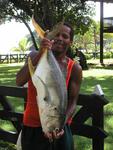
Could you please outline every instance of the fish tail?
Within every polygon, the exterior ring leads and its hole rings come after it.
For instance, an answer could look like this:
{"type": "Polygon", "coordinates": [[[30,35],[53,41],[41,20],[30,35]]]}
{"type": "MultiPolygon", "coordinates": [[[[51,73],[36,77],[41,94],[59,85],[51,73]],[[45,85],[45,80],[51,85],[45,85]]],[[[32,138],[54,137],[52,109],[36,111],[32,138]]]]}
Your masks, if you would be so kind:
{"type": "Polygon", "coordinates": [[[38,24],[35,20],[33,16],[32,18],[32,22],[34,26],[36,31],[42,39],[43,37],[44,39],[45,32],[38,24]]]}
{"type": "Polygon", "coordinates": [[[32,77],[33,73],[34,75],[35,67],[33,65],[30,57],[28,57],[28,66],[31,77],[32,77]]]}

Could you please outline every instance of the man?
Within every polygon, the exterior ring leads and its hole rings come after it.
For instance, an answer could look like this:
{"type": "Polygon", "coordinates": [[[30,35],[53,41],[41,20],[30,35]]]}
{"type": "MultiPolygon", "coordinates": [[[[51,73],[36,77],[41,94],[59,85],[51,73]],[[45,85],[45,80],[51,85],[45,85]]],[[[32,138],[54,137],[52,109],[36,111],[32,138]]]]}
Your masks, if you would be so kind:
{"type": "Polygon", "coordinates": [[[83,70],[87,70],[88,69],[87,62],[86,58],[82,51],[80,51],[77,47],[76,49],[76,55],[79,59],[79,64],[81,65],[82,69],[83,70]]]}
{"type": "Polygon", "coordinates": [[[76,105],[79,92],[82,78],[82,70],[80,66],[77,62],[72,61],[71,59],[66,56],[66,53],[68,49],[71,45],[73,40],[73,30],[70,25],[69,25],[65,23],[62,27],[60,31],[55,37],[52,41],[51,41],[45,37],[41,42],[40,45],[40,51],[38,52],[31,52],[29,55],[31,58],[34,66],[36,66],[42,54],[41,48],[42,49],[47,48],[48,50],[52,50],[53,53],[66,79],[66,83],[68,91],[68,105],[66,113],[66,118],[68,118],[67,122],[63,129],[57,133],[57,135],[53,133],[50,133],[45,135],[42,131],[39,114],[38,109],[36,102],[36,90],[31,80],[29,71],[27,61],[26,62],[22,69],[17,73],[16,82],[18,86],[21,86],[28,82],[28,93],[26,109],[25,110],[23,119],[22,140],[22,150],[74,150],[74,147],[73,140],[70,128],[70,125],[74,110],[76,105]],[[54,140],[55,138],[55,141],[51,143],[48,137],[50,137],[51,136],[54,140]]]}

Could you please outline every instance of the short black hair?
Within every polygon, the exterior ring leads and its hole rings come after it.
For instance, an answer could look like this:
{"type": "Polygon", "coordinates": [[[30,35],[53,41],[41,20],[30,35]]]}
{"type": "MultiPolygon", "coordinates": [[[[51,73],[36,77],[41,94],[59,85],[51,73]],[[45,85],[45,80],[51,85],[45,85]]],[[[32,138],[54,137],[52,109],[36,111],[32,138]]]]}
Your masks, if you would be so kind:
{"type": "Polygon", "coordinates": [[[73,28],[69,23],[65,22],[64,21],[64,25],[65,25],[71,29],[70,34],[70,40],[73,41],[74,33],[74,29],[73,28]]]}

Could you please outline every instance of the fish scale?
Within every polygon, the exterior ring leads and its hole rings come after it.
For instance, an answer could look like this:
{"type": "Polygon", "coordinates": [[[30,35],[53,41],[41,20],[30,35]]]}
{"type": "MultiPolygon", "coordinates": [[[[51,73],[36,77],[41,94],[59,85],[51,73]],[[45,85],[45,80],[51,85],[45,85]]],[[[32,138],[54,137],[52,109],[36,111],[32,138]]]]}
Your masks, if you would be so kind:
{"type": "Polygon", "coordinates": [[[66,82],[63,74],[59,66],[59,65],[56,60],[53,54],[52,55],[52,51],[48,51],[48,62],[51,68],[52,76],[54,79],[56,85],[56,89],[58,92],[58,93],[60,100],[60,105],[62,108],[62,109],[66,110],[67,106],[67,93],[66,82]]]}

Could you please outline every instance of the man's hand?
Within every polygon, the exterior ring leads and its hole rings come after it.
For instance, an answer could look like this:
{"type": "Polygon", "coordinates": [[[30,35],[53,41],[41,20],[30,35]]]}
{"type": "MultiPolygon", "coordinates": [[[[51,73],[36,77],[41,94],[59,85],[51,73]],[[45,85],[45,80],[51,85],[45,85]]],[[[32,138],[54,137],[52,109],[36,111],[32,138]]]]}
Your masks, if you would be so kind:
{"type": "Polygon", "coordinates": [[[59,139],[64,133],[64,130],[63,129],[59,130],[57,129],[52,132],[49,132],[45,133],[45,135],[48,139],[49,137],[49,139],[51,142],[55,139],[59,139]]]}
{"type": "Polygon", "coordinates": [[[55,41],[53,40],[51,41],[45,37],[45,38],[42,39],[40,43],[40,50],[42,50],[46,49],[51,50],[53,42],[55,41]]]}
{"type": "Polygon", "coordinates": [[[40,44],[40,48],[41,50],[46,49],[51,50],[53,42],[54,42],[54,40],[50,40],[47,36],[49,32],[49,31],[48,29],[45,33],[43,40],[42,38],[40,44]]]}

